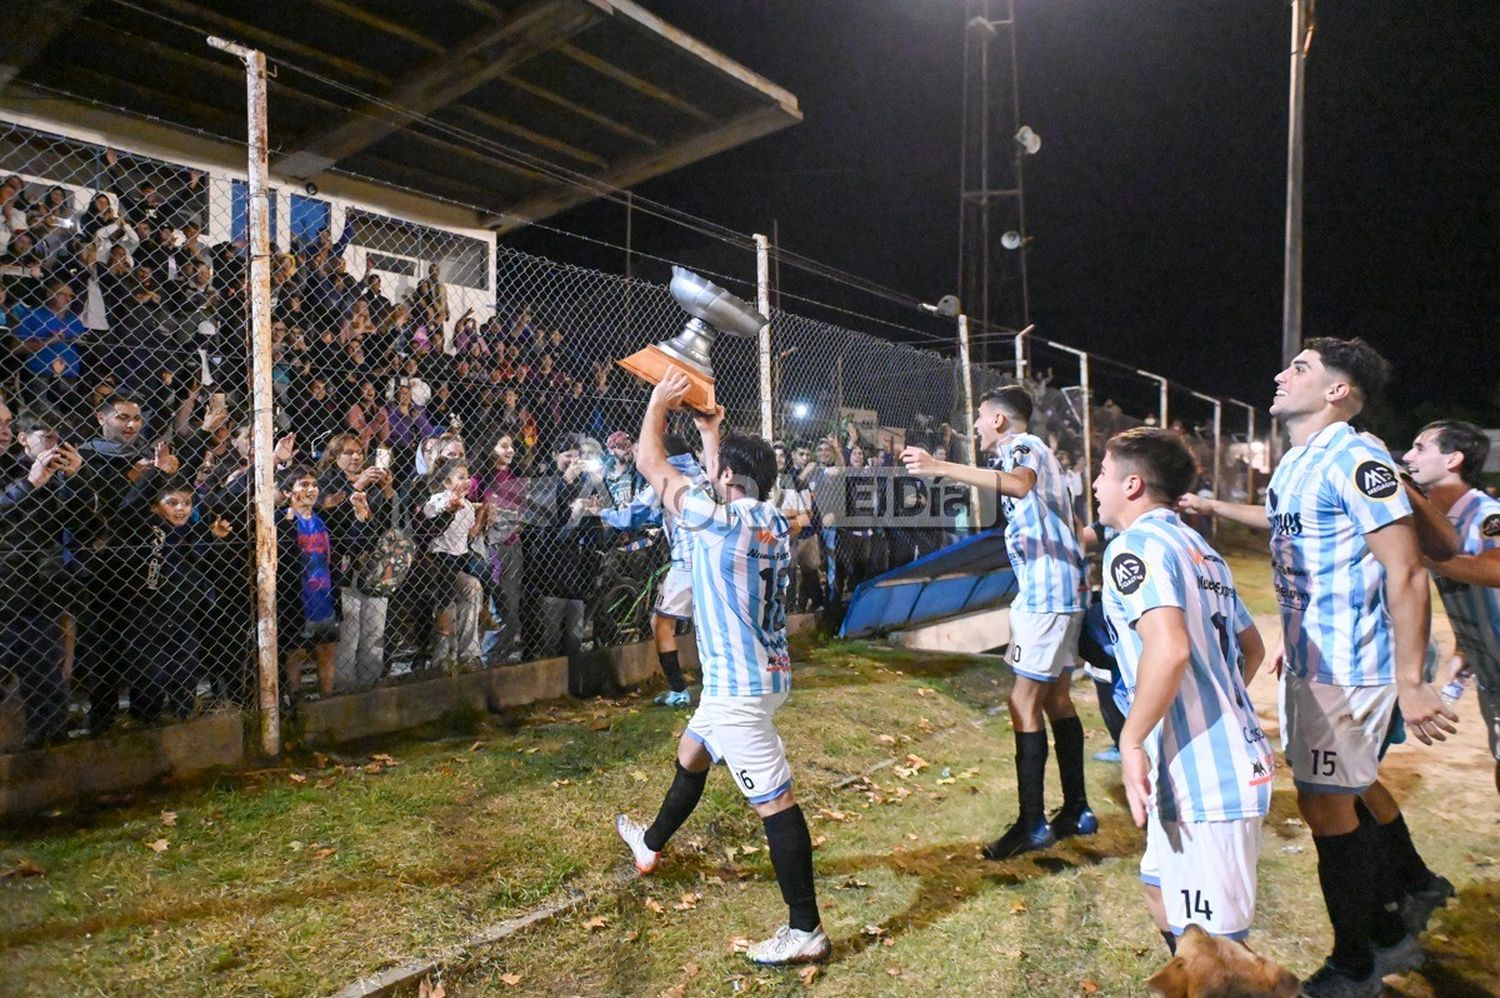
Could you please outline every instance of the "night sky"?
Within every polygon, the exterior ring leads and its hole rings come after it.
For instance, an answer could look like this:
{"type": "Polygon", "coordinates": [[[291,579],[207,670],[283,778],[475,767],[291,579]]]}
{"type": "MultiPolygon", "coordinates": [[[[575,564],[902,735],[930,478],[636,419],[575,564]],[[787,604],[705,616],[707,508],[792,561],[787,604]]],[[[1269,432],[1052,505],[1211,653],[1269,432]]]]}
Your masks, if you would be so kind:
{"type": "MultiPolygon", "coordinates": [[[[1161,373],[1201,390],[1266,406],[1280,358],[1289,7],[1274,0],[1019,0],[1022,118],[1043,137],[1042,153],[1026,160],[1032,315],[1040,334],[1161,373]]],[[[1500,426],[1500,251],[1500,89],[1500,4],[1487,0],[1414,3],[1395,0],[1322,0],[1309,68],[1307,97],[1305,335],[1362,335],[1398,366],[1384,419],[1392,432],[1435,413],[1461,414],[1500,426]]],[[[641,186],[637,192],[744,232],[769,230],[775,217],[785,247],[929,301],[956,289],[964,4],[956,0],[645,0],[651,10],[798,95],[805,122],[641,186]]],[[[636,213],[635,246],[682,262],[753,275],[749,258],[636,213]]],[[[783,267],[784,289],[941,332],[944,326],[783,267]]],[[[598,203],[553,220],[558,227],[623,242],[623,209],[598,203]]],[[[618,270],[623,257],[531,234],[513,241],[618,270]]],[[[665,267],[644,260],[636,271],[650,278],[665,267]]],[[[901,333],[866,323],[868,332],[901,333]]]]}

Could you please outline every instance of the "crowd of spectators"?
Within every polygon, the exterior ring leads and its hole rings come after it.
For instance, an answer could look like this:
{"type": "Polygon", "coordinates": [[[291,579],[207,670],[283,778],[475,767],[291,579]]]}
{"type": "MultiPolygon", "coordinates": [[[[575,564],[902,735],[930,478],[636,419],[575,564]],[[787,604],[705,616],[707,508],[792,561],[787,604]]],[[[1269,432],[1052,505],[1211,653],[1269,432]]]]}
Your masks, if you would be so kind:
{"type": "MultiPolygon", "coordinates": [[[[380,274],[349,272],[351,231],[323,231],[274,252],[271,271],[278,528],[278,631],[289,710],[304,696],[328,695],[434,669],[461,670],[586,651],[598,640],[599,592],[625,572],[644,585],[667,554],[656,530],[643,537],[609,529],[596,515],[607,506],[625,506],[643,487],[632,450],[646,391],[614,366],[612,345],[541,322],[529,304],[457,312],[436,264],[399,298],[385,291],[380,274]]],[[[248,701],[253,673],[250,410],[245,373],[247,267],[243,241],[206,241],[207,184],[192,170],[138,179],[110,152],[98,192],[0,180],[0,546],[0,698],[0,707],[22,718],[18,741],[29,745],[248,701]]],[[[777,497],[798,524],[798,608],[838,607],[859,582],[938,545],[942,531],[876,528],[865,521],[889,500],[863,505],[850,484],[868,469],[895,465],[889,448],[867,448],[851,437],[779,445],[785,465],[777,497]]],[[[909,431],[932,446],[963,446],[961,437],[945,424],[909,431]]]]}

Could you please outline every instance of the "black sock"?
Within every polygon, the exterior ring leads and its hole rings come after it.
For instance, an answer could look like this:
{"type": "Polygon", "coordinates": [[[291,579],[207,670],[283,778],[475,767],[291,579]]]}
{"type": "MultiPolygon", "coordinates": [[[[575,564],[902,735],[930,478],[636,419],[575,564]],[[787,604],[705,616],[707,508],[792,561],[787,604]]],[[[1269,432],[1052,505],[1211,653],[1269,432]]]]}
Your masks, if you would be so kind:
{"type": "Polygon", "coordinates": [[[790,928],[812,932],[820,923],[814,883],[811,836],[799,805],[794,806],[763,819],[770,855],[783,898],[788,908],[790,928]]]}
{"type": "Polygon", "coordinates": [[[658,656],[663,673],[667,680],[670,688],[673,692],[681,692],[687,689],[687,682],[679,663],[677,650],[663,652],[659,652],[658,656]]]}
{"type": "Polygon", "coordinates": [[[1395,820],[1386,824],[1376,826],[1376,835],[1381,843],[1386,863],[1395,869],[1403,893],[1429,886],[1434,876],[1415,847],[1403,815],[1398,815],[1395,820]]]}
{"type": "Polygon", "coordinates": [[[1169,930],[1159,932],[1164,941],[1170,953],[1175,957],[1177,949],[1177,936],[1169,930]]]}
{"type": "Polygon", "coordinates": [[[1370,946],[1370,921],[1376,898],[1375,884],[1372,877],[1373,857],[1366,852],[1367,844],[1357,830],[1343,835],[1313,836],[1318,856],[1318,872],[1320,884],[1334,934],[1333,962],[1356,978],[1365,978],[1372,972],[1373,956],[1370,946]]]}
{"type": "Polygon", "coordinates": [[[659,852],[670,838],[692,813],[700,798],[706,782],[707,772],[693,773],[685,769],[679,761],[676,765],[676,772],[674,780],[665,797],[654,822],[645,832],[644,839],[647,848],[659,852]]]}
{"type": "Polygon", "coordinates": [[[1051,723],[1055,753],[1063,795],[1063,808],[1079,808],[1088,806],[1084,770],[1084,730],[1077,716],[1052,719],[1051,723]]]}
{"type": "Polygon", "coordinates": [[[1046,731],[1024,732],[1017,730],[1015,734],[1016,750],[1016,764],[1020,810],[1020,820],[1025,827],[1031,827],[1045,819],[1044,798],[1045,769],[1048,753],[1046,731]]]}

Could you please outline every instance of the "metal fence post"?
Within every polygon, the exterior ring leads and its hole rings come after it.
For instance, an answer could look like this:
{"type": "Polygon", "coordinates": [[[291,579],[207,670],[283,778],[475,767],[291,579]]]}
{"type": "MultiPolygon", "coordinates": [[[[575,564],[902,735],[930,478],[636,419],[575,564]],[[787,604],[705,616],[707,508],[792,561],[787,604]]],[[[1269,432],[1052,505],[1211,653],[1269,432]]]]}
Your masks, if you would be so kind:
{"type": "Polygon", "coordinates": [[[1025,337],[1034,326],[1029,326],[1017,333],[1013,341],[1015,372],[1015,376],[1018,382],[1025,377],[1026,369],[1025,346],[1025,337]]]}
{"type": "Polygon", "coordinates": [[[1083,450],[1084,466],[1082,472],[1086,501],[1086,512],[1091,523],[1095,517],[1095,503],[1093,490],[1092,441],[1092,395],[1090,365],[1090,355],[1082,351],[1079,355],[1080,375],[1080,385],[1083,400],[1082,413],[1083,450]]]}
{"type": "MultiPolygon", "coordinates": [[[[968,318],[966,314],[960,313],[957,317],[957,326],[960,366],[966,418],[972,421],[978,418],[975,412],[968,318]]],[[[979,467],[979,437],[971,428],[969,450],[969,464],[974,467],[979,467]]],[[[970,505],[974,512],[974,521],[971,528],[977,524],[981,510],[979,488],[970,487],[970,505]]]]}
{"type": "MultiPolygon", "coordinates": [[[[1190,394],[1211,404],[1214,410],[1213,425],[1213,473],[1211,481],[1211,497],[1215,499],[1220,498],[1220,468],[1222,437],[1222,401],[1214,397],[1190,390],[1190,394]]],[[[1211,532],[1216,535],[1218,518],[1214,518],[1211,532]]]]}
{"type": "Polygon", "coordinates": [[[247,216],[249,240],[250,341],[252,362],[252,454],[254,491],[257,660],[261,749],[268,756],[280,755],[279,670],[276,600],[277,552],[273,502],[275,462],[274,447],[270,280],[268,153],[265,56],[262,52],[216,37],[208,37],[208,45],[241,58],[247,70],[247,216]]]}
{"type": "MultiPolygon", "coordinates": [[[[774,438],[774,412],[772,382],[772,356],[771,325],[769,321],[759,332],[759,380],[761,427],[761,434],[768,442],[774,438]]],[[[753,237],[755,243],[757,263],[757,300],[760,312],[769,318],[771,314],[770,289],[769,240],[767,236],[757,233],[753,237]]]]}

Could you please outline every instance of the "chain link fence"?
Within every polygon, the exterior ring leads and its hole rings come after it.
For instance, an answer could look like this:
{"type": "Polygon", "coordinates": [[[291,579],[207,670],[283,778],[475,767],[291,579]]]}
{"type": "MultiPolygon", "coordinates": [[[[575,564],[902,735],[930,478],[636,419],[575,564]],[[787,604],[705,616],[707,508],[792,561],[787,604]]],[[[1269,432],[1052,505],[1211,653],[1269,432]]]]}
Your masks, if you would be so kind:
{"type": "MultiPolygon", "coordinates": [[[[664,283],[617,276],[501,247],[490,232],[436,227],[298,190],[270,191],[279,666],[284,711],[304,700],[554,656],[573,657],[650,637],[651,613],[670,555],[659,512],[633,461],[648,389],[614,362],[679,332],[687,318],[664,283]]],[[[165,162],[0,122],[0,363],[0,546],[6,570],[0,584],[0,751],[254,706],[256,682],[245,181],[236,173],[165,162]]],[[[912,443],[959,461],[974,460],[964,369],[956,358],[775,308],[768,358],[756,338],[721,336],[713,349],[717,396],[732,428],[759,433],[767,409],[783,467],[773,498],[794,524],[793,609],[838,608],[861,582],[993,523],[962,494],[938,498],[903,472],[897,455],[912,443]],[[762,407],[762,363],[769,369],[770,406],[762,407]]],[[[1110,433],[1160,417],[1158,383],[1147,376],[1028,335],[1019,361],[972,367],[972,395],[1018,380],[1037,396],[1034,430],[1050,442],[1074,480],[1079,517],[1087,516],[1087,486],[1110,433]]],[[[1222,413],[1217,448],[1211,400],[1174,390],[1170,409],[1203,463],[1205,485],[1233,498],[1254,494],[1269,468],[1266,426],[1235,439],[1222,413]]],[[[704,275],[753,304],[754,283],[706,271],[704,275]]],[[[686,416],[668,427],[689,453],[699,441],[686,416]]]]}
{"type": "Polygon", "coordinates": [[[0,751],[248,705],[253,687],[248,529],[247,343],[243,203],[233,178],[109,150],[11,124],[0,124],[0,469],[0,559],[0,751]]]}

